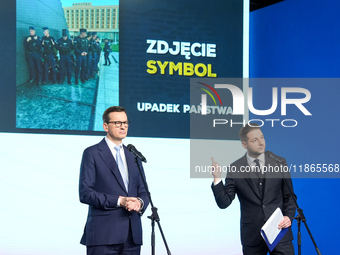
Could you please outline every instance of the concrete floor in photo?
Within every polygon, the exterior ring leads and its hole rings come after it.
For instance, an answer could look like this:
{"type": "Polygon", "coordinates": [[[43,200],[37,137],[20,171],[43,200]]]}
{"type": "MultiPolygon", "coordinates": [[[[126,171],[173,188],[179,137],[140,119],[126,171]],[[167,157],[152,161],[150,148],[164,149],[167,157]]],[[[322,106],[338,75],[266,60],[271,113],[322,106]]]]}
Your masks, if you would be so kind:
{"type": "Polygon", "coordinates": [[[16,108],[16,128],[44,129],[73,130],[103,131],[102,124],[102,115],[106,108],[115,105],[119,105],[119,52],[114,52],[110,54],[111,62],[111,66],[103,66],[104,62],[104,57],[102,53],[99,63],[99,71],[94,78],[90,79],[84,83],[79,82],[79,86],[74,84],[74,73],[72,73],[72,85],[67,84],[66,80],[63,84],[49,84],[38,86],[29,83],[25,83],[17,87],[16,108]]]}

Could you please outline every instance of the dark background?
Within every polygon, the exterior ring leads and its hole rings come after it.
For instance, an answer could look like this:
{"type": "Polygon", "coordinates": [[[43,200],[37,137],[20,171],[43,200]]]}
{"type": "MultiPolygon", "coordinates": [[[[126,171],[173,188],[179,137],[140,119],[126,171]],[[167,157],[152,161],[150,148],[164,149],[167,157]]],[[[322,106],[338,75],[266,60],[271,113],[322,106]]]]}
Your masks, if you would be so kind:
{"type": "Polygon", "coordinates": [[[137,108],[137,102],[162,103],[171,103],[184,104],[190,104],[190,78],[197,78],[197,76],[179,76],[176,71],[173,75],[168,75],[168,68],[166,68],[165,75],[158,73],[152,75],[146,72],[147,68],[146,64],[148,60],[171,61],[175,63],[184,62],[212,64],[214,73],[219,77],[242,77],[243,25],[243,6],[242,1],[235,0],[227,1],[220,0],[211,2],[203,1],[178,0],[170,1],[157,1],[157,7],[154,0],[141,1],[137,0],[120,1],[120,105],[126,108],[131,121],[143,127],[134,129],[132,124],[128,134],[133,136],[152,137],[189,138],[189,114],[175,113],[139,112],[137,108]],[[164,55],[145,53],[148,48],[147,39],[164,40],[171,46],[173,41],[194,43],[195,42],[216,44],[216,57],[195,57],[191,55],[191,59],[187,60],[181,54],[174,56],[168,53],[164,55]]]}

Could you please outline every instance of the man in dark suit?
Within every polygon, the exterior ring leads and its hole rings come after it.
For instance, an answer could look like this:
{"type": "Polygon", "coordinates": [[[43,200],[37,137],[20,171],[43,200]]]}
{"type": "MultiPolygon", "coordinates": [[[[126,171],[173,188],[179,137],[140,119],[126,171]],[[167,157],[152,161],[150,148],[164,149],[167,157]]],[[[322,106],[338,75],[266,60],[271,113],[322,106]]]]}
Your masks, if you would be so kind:
{"type": "Polygon", "coordinates": [[[294,254],[294,248],[292,243],[293,235],[290,227],[294,217],[296,208],[295,204],[291,195],[290,190],[293,192],[292,182],[289,174],[285,173],[287,178],[283,179],[282,172],[266,173],[263,170],[275,167],[279,167],[276,161],[265,154],[265,149],[266,143],[262,132],[259,126],[255,124],[250,124],[241,128],[239,134],[243,147],[248,151],[245,155],[230,165],[229,169],[234,170],[227,173],[225,184],[222,184],[220,166],[212,158],[215,171],[212,172],[214,179],[212,186],[213,191],[217,205],[222,209],[226,208],[230,205],[237,194],[240,202],[241,210],[241,241],[243,248],[243,254],[248,255],[266,255],[269,251],[260,233],[261,228],[278,206],[281,209],[284,216],[283,220],[279,223],[278,228],[289,228],[288,231],[272,252],[269,253],[272,255],[290,255],[294,254]],[[249,171],[252,170],[262,170],[263,172],[258,173],[249,171]]]}
{"type": "MultiPolygon", "coordinates": [[[[129,123],[124,107],[114,106],[107,109],[103,115],[103,127],[107,134],[105,138],[99,143],[84,150],[80,171],[79,190],[79,196],[81,202],[89,205],[88,216],[83,235],[81,239],[81,244],[87,245],[87,254],[92,255],[125,254],[139,255],[142,242],[142,235],[141,216],[147,207],[149,202],[147,196],[135,159],[132,153],[121,142],[127,135],[129,123]]],[[[142,167],[141,161],[137,163],[142,167]]]]}

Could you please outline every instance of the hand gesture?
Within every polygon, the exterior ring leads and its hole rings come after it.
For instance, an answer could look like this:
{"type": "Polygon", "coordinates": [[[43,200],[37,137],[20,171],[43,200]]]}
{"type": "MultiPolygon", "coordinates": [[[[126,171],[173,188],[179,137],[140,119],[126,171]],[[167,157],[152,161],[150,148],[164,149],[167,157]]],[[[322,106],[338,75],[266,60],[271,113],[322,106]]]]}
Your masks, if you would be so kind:
{"type": "Polygon", "coordinates": [[[28,37],[27,40],[27,42],[30,42],[31,41],[31,37],[28,37]]]}
{"type": "Polygon", "coordinates": [[[133,197],[125,197],[119,196],[120,199],[121,197],[120,205],[126,209],[126,210],[130,211],[134,211],[138,212],[139,211],[141,207],[141,203],[140,202],[137,198],[133,197]]]}
{"type": "Polygon", "coordinates": [[[214,182],[216,182],[220,180],[221,178],[221,169],[220,165],[216,162],[215,161],[213,157],[211,157],[212,161],[212,167],[213,165],[212,174],[214,177],[214,182]]]}

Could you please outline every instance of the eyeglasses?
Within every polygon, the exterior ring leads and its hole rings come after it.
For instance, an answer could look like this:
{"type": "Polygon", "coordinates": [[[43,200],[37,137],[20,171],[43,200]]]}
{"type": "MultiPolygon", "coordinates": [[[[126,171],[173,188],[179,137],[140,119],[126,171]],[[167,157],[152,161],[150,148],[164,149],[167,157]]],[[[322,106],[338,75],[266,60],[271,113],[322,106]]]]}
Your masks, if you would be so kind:
{"type": "Polygon", "coordinates": [[[117,128],[118,126],[118,128],[122,126],[123,123],[124,125],[125,126],[129,126],[131,123],[131,121],[127,121],[123,122],[119,121],[111,121],[107,123],[114,123],[117,128]]]}

